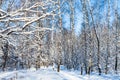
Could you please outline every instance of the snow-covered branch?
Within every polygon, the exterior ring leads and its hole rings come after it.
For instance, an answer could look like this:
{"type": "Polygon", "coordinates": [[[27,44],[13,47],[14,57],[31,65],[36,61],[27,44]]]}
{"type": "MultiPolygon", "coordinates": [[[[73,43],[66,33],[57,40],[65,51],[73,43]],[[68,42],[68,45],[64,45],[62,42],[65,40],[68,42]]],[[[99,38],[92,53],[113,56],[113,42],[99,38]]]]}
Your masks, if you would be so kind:
{"type": "MultiPolygon", "coordinates": [[[[31,31],[27,32],[23,32],[24,29],[25,31],[26,27],[28,27],[33,23],[37,21],[48,17],[49,16],[55,16],[54,12],[60,8],[61,7],[55,7],[57,8],[50,11],[52,12],[44,12],[44,9],[45,11],[47,7],[44,7],[48,5],[43,2],[36,2],[36,3],[29,7],[26,7],[24,6],[16,10],[15,10],[8,12],[1,9],[0,10],[0,11],[2,15],[0,17],[0,22],[4,23],[6,22],[10,23],[10,22],[14,23],[23,22],[21,26],[19,27],[9,27],[5,29],[0,31],[1,34],[5,34],[9,35],[14,32],[22,32],[19,34],[30,34],[36,31],[36,30],[31,31]],[[33,15],[24,16],[26,15],[26,12],[27,14],[32,13],[33,15]],[[39,16],[37,15],[39,12],[40,14],[39,16]],[[41,8],[40,9],[40,10],[37,9],[41,8]],[[34,15],[36,16],[33,16],[34,15]]],[[[42,28],[37,31],[53,30],[51,28],[42,28]]],[[[55,2],[51,0],[53,4],[55,2]]]]}

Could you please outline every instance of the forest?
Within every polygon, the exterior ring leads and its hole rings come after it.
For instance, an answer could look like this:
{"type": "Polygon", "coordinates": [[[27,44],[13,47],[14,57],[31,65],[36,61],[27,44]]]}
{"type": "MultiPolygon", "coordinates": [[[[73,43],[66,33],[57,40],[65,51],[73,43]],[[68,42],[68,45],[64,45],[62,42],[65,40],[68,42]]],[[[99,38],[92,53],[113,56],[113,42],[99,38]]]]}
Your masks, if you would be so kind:
{"type": "Polygon", "coordinates": [[[0,0],[0,72],[7,71],[29,69],[33,66],[37,70],[44,66],[47,67],[51,66],[56,65],[57,72],[61,72],[61,65],[65,67],[68,70],[79,70],[80,75],[86,74],[90,75],[93,71],[99,74],[99,75],[104,74],[108,74],[112,73],[115,74],[119,74],[120,72],[120,16],[120,8],[119,4],[120,0],[0,0]]]}

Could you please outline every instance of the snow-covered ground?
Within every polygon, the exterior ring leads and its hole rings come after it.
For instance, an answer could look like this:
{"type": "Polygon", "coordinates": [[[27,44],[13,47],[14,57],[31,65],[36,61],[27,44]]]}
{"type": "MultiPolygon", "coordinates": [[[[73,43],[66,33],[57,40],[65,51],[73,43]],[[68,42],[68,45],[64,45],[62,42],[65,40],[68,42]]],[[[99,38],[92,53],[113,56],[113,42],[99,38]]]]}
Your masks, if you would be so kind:
{"type": "Polygon", "coordinates": [[[42,68],[38,70],[37,71],[33,68],[29,70],[11,71],[13,72],[1,72],[0,75],[0,80],[120,80],[120,75],[105,75],[99,76],[95,74],[89,75],[81,75],[80,76],[79,71],[73,71],[61,70],[60,72],[56,72],[56,70],[54,70],[50,67],[48,68],[42,68]]]}

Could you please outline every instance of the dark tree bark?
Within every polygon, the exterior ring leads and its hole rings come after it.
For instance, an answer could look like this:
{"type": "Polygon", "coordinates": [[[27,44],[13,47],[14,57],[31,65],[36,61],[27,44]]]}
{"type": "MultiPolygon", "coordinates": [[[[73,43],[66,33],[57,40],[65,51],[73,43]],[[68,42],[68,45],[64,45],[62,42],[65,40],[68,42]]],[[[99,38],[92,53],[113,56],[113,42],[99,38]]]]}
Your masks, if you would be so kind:
{"type": "Polygon", "coordinates": [[[2,48],[3,53],[4,55],[3,54],[3,59],[4,61],[2,67],[2,69],[4,72],[7,64],[8,54],[8,47],[9,49],[8,45],[9,47],[7,40],[6,42],[2,48]]]}

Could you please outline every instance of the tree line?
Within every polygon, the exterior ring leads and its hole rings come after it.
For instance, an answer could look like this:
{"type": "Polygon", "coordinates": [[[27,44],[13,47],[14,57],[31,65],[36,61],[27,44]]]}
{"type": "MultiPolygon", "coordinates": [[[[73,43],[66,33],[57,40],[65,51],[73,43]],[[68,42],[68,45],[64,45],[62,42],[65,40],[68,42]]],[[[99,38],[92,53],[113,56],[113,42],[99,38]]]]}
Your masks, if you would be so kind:
{"type": "Polygon", "coordinates": [[[60,65],[64,65],[67,69],[81,70],[80,71],[81,74],[89,74],[93,72],[98,72],[99,74],[103,73],[107,74],[112,72],[113,73],[119,73],[120,69],[120,61],[119,63],[120,57],[119,52],[120,45],[119,40],[120,42],[119,35],[120,31],[119,27],[120,25],[119,23],[120,19],[118,7],[118,1],[109,0],[101,1],[94,0],[95,3],[93,5],[92,0],[0,0],[0,56],[0,69],[4,71],[6,70],[21,69],[28,69],[34,66],[37,70],[38,69],[42,66],[49,66],[55,64],[57,65],[57,70],[59,73],[60,69],[60,65]],[[83,15],[80,16],[82,21],[81,26],[80,24],[81,29],[80,31],[76,33],[75,28],[76,30],[76,16],[75,18],[76,13],[75,11],[77,7],[83,15]],[[65,25],[64,19],[67,18],[62,16],[68,16],[64,14],[67,13],[69,14],[69,19],[66,21],[70,23],[66,25],[70,26],[67,29],[65,25]],[[78,2],[79,7],[78,5],[76,8],[76,2],[78,2]],[[70,7],[67,10],[66,6],[70,7]],[[97,6],[94,5],[96,4],[97,6]],[[112,13],[113,15],[110,14],[112,13]]]}

